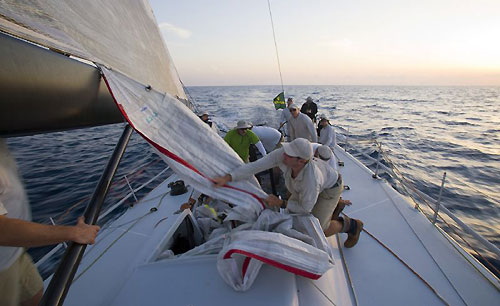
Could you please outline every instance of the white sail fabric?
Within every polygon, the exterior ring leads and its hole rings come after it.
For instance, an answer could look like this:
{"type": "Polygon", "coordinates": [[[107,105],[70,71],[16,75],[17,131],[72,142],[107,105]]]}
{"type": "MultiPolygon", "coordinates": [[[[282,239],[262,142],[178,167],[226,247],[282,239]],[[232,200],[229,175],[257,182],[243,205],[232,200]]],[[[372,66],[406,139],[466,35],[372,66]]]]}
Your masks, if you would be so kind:
{"type": "MultiPolygon", "coordinates": [[[[210,178],[224,174],[243,164],[239,156],[207,125],[198,118],[188,106],[185,94],[160,33],[151,9],[146,0],[108,0],[104,1],[82,0],[34,0],[28,1],[0,0],[0,30],[59,52],[89,60],[101,69],[111,93],[126,120],[155,148],[170,167],[184,180],[200,192],[236,205],[225,220],[239,220],[251,224],[256,221],[265,206],[263,200],[266,196],[255,179],[243,182],[232,182],[226,187],[214,189],[210,178]]],[[[231,254],[235,252],[251,258],[255,264],[251,264],[255,276],[261,261],[281,266],[280,262],[289,262],[294,272],[315,278],[331,266],[328,252],[323,247],[325,242],[316,242],[311,245],[293,238],[287,238],[281,234],[264,232],[255,235],[255,242],[246,233],[234,236],[231,247],[224,256],[224,260],[230,260],[231,254]],[[260,245],[267,245],[271,250],[267,253],[260,250],[260,245]],[[285,247],[289,252],[283,253],[285,247]]],[[[282,232],[307,240],[302,234],[282,227],[282,232]]],[[[317,231],[317,226],[312,228],[317,231]]]]}
{"type": "Polygon", "coordinates": [[[160,152],[162,156],[175,172],[201,192],[236,204],[245,203],[249,205],[239,207],[240,215],[255,220],[259,211],[263,209],[261,198],[266,196],[258,186],[247,182],[234,184],[236,189],[226,188],[215,190],[208,178],[225,174],[241,163],[240,159],[226,143],[194,115],[184,104],[188,104],[182,86],[163,40],[149,4],[146,0],[109,0],[105,1],[77,0],[34,0],[23,2],[8,0],[0,0],[0,30],[58,51],[90,60],[103,70],[111,92],[124,115],[133,127],[160,152]]]}
{"type": "Polygon", "coordinates": [[[221,199],[240,206],[245,211],[240,214],[255,220],[260,212],[265,206],[261,199],[267,196],[261,189],[256,180],[230,183],[231,187],[215,188],[209,178],[222,175],[243,164],[240,157],[230,148],[228,144],[207,125],[202,121],[187,107],[169,94],[162,94],[152,90],[148,90],[142,85],[117,72],[101,67],[107,82],[120,108],[128,120],[139,133],[158,150],[165,161],[180,177],[197,190],[215,198],[221,199]]]}
{"type": "Polygon", "coordinates": [[[55,50],[95,62],[118,71],[145,85],[149,85],[160,92],[167,92],[182,99],[186,98],[183,88],[164,43],[151,8],[147,0],[108,0],[104,1],[82,0],[32,0],[28,1],[8,0],[0,0],[0,30],[10,34],[55,50]]]}

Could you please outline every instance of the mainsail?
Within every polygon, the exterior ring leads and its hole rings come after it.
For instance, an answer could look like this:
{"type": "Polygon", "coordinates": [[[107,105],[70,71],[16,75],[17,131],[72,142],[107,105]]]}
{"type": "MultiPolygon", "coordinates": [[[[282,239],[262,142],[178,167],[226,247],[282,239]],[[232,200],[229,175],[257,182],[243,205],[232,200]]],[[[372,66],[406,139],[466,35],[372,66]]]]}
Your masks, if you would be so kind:
{"type": "Polygon", "coordinates": [[[124,116],[134,128],[141,135],[157,149],[161,156],[176,172],[179,176],[197,189],[209,195],[242,206],[255,217],[264,206],[262,199],[266,195],[255,182],[243,182],[235,184],[229,188],[214,189],[209,178],[225,173],[242,163],[238,156],[229,148],[225,142],[194,115],[191,110],[193,107],[188,101],[149,4],[146,0],[113,0],[101,2],[74,0],[63,1],[51,0],[36,0],[24,2],[3,0],[0,3],[0,30],[11,35],[24,39],[59,52],[81,58],[92,62],[101,69],[111,93],[124,116]]]}
{"type": "MultiPolygon", "coordinates": [[[[37,0],[25,2],[0,0],[0,31],[40,45],[55,51],[84,59],[93,62],[100,70],[111,94],[122,114],[133,128],[155,149],[162,158],[179,176],[195,189],[212,197],[226,201],[235,205],[226,220],[240,220],[248,225],[257,221],[265,206],[263,199],[267,196],[255,179],[239,182],[232,182],[222,188],[215,189],[210,178],[225,174],[243,164],[242,160],[226,143],[223,139],[193,113],[193,107],[187,99],[148,2],[144,0],[109,0],[104,2],[87,0],[37,0]]],[[[259,235],[265,246],[274,245],[277,251],[261,253],[266,247],[250,248],[250,244],[245,241],[245,235],[228,239],[232,241],[226,255],[220,259],[227,271],[233,271],[232,252],[245,254],[245,264],[252,258],[307,277],[318,278],[331,266],[329,248],[315,217],[307,216],[314,225],[302,226],[305,232],[312,230],[317,237],[316,242],[306,246],[295,238],[264,231],[259,235]],[[304,247],[314,249],[318,256],[312,265],[310,257],[313,251],[304,251],[304,247]]],[[[284,233],[292,233],[292,217],[287,215],[289,228],[283,229],[284,233]]],[[[234,284],[235,288],[246,290],[252,284],[247,282],[244,287],[234,284]]],[[[258,272],[258,265],[249,265],[255,268],[253,276],[258,272]]],[[[241,280],[247,279],[244,272],[241,280]]]]}

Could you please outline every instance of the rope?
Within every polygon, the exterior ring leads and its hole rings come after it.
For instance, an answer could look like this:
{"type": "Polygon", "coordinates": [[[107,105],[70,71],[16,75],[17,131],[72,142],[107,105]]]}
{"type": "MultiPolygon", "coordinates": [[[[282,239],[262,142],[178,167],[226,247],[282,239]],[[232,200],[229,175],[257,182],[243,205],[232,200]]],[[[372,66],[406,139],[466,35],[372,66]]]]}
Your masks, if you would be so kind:
{"type": "Polygon", "coordinates": [[[333,305],[336,306],[336,305],[322,290],[317,286],[313,280],[309,279],[309,280],[314,287],[333,305]]]}
{"type": "Polygon", "coordinates": [[[340,238],[339,234],[338,233],[334,236],[336,236],[337,244],[342,260],[342,262],[345,268],[345,270],[347,274],[350,286],[354,297],[354,301],[356,306],[359,305],[359,304],[356,292],[353,284],[352,279],[348,266],[347,262],[344,255],[343,248],[341,245],[340,238]]]}
{"type": "MultiPolygon", "coordinates": [[[[382,242],[378,239],[365,228],[367,227],[363,227],[363,232],[367,233],[369,236],[377,242],[389,252],[397,259],[408,269],[424,283],[445,305],[450,305],[429,283],[412,268],[402,259],[393,251],[382,242]]],[[[341,213],[344,215],[348,217],[349,217],[346,213],[341,213]]]]}
{"type": "MultiPolygon", "coordinates": [[[[401,186],[406,194],[410,196],[414,203],[418,205],[413,195],[409,192],[407,188],[411,189],[418,197],[422,203],[426,204],[429,209],[434,212],[437,211],[430,205],[432,205],[412,183],[406,179],[402,173],[395,165],[389,157],[387,153],[382,149],[382,145],[376,139],[372,139],[373,143],[377,146],[381,153],[384,159],[391,164],[391,167],[394,171],[394,175],[392,175],[393,178],[400,182],[401,186]]],[[[491,271],[495,271],[500,276],[500,271],[486,258],[474,247],[450,224],[444,219],[442,215],[438,214],[441,220],[445,223],[455,236],[459,237],[477,256],[483,260],[490,269],[491,271]]],[[[433,222],[428,215],[424,211],[420,210],[425,217],[431,222],[433,222]]]]}
{"type": "Polygon", "coordinates": [[[462,184],[472,189],[476,192],[479,193],[490,200],[491,201],[497,204],[500,204],[500,200],[497,199],[492,197],[485,192],[478,189],[472,185],[456,177],[453,177],[452,180],[456,180],[462,184]]]}
{"type": "Polygon", "coordinates": [[[274,24],[271,9],[270,0],[267,0],[268,4],[269,11],[272,29],[275,48],[277,59],[277,61],[279,72],[281,84],[282,92],[284,92],[284,88],[282,75],[279,56],[278,50],[275,33],[274,24]]]}
{"type": "MultiPolygon", "coordinates": [[[[128,172],[128,174],[122,175],[121,174],[122,178],[113,182],[110,188],[109,193],[110,196],[116,196],[121,193],[119,192],[116,194],[112,194],[112,190],[120,185],[124,185],[125,180],[124,176],[127,176],[129,179],[141,175],[145,169],[150,167],[156,164],[162,160],[158,158],[154,160],[143,164],[128,172]]],[[[89,195],[74,204],[61,213],[55,220],[56,224],[61,224],[67,215],[68,216],[71,211],[83,203],[91,198],[91,195],[89,195]]]]}
{"type": "MultiPolygon", "coordinates": [[[[431,203],[426,199],[424,197],[403,175],[399,170],[389,158],[385,151],[383,151],[380,143],[375,140],[375,142],[378,146],[384,158],[391,163],[392,167],[397,174],[394,178],[398,180],[405,191],[416,204],[416,202],[412,195],[408,191],[405,186],[407,186],[413,191],[417,194],[421,201],[424,203],[434,212],[436,211],[431,205],[431,203]]],[[[444,219],[442,215],[438,214],[439,218],[444,222],[453,233],[453,234],[461,239],[477,256],[483,260],[490,269],[500,275],[500,271],[486,258],[474,247],[459,233],[457,231],[453,226],[444,219]]],[[[420,210],[427,219],[432,222],[432,221],[429,217],[424,211],[420,210]]]]}
{"type": "MultiPolygon", "coordinates": [[[[145,217],[153,213],[153,212],[157,212],[163,201],[166,195],[170,194],[170,191],[162,194],[159,203],[155,206],[156,210],[151,210],[142,216],[124,223],[115,227],[107,227],[113,229],[113,231],[129,223],[134,222],[133,224],[124,231],[113,241],[105,248],[103,252],[96,257],[79,275],[74,278],[73,282],[75,282],[85,273],[98,261],[100,260],[107,251],[126,234],[140,221],[145,217]]],[[[87,252],[86,255],[91,252],[87,252]]],[[[99,242],[103,240],[102,238],[99,242]]],[[[154,197],[156,198],[160,196],[154,197]]],[[[149,199],[149,201],[153,199],[149,199]]]]}

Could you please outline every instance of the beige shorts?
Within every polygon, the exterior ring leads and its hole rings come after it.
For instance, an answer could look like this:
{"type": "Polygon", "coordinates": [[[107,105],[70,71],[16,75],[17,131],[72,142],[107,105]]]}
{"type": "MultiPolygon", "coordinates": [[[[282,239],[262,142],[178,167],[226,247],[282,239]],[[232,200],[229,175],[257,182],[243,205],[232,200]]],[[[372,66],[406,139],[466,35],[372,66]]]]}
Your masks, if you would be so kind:
{"type": "Polygon", "coordinates": [[[41,277],[30,256],[25,251],[8,269],[0,272],[0,305],[5,306],[16,306],[34,296],[43,288],[43,282],[41,277]]]}
{"type": "Polygon", "coordinates": [[[343,190],[344,186],[341,178],[338,186],[328,189],[323,190],[319,195],[311,214],[318,218],[321,226],[324,231],[329,227],[331,221],[332,215],[337,205],[343,190]]]}

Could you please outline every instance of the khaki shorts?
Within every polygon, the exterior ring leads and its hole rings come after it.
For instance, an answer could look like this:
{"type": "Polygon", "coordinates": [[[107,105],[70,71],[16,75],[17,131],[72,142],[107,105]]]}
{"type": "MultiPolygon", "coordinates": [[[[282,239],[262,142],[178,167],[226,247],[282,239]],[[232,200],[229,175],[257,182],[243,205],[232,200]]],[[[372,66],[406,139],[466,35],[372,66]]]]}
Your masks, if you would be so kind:
{"type": "Polygon", "coordinates": [[[342,179],[340,179],[338,186],[328,189],[323,190],[319,195],[317,201],[314,206],[312,213],[316,218],[318,218],[321,226],[324,231],[329,227],[331,221],[332,215],[337,205],[343,190],[344,186],[342,179]]]}
{"type": "Polygon", "coordinates": [[[0,272],[0,305],[5,306],[16,306],[34,296],[43,288],[43,282],[41,277],[30,256],[25,251],[8,269],[0,272]]]}

